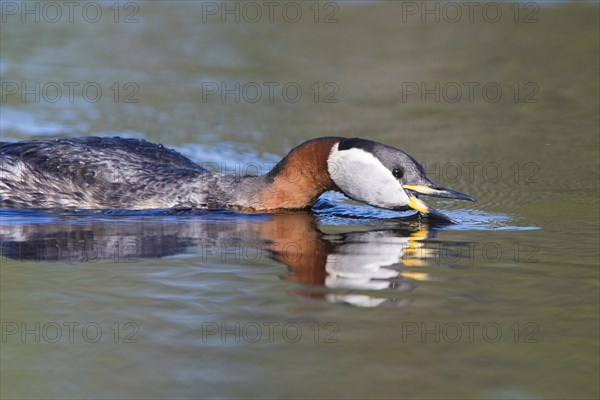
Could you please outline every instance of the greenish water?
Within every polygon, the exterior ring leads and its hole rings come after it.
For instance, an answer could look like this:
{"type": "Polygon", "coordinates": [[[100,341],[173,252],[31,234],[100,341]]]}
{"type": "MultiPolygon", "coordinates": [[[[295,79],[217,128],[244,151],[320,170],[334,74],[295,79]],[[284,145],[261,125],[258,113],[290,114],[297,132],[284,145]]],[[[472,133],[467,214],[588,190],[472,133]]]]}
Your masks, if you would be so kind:
{"type": "Polygon", "coordinates": [[[270,23],[265,8],[257,24],[250,9],[221,21],[219,2],[135,2],[110,9],[106,2],[99,22],[75,8],[71,24],[66,7],[58,23],[48,8],[38,22],[2,6],[0,127],[3,141],[82,135],[121,135],[161,142],[217,169],[240,173],[250,168],[263,172],[297,143],[324,135],[360,136],[401,148],[424,164],[432,180],[478,198],[479,204],[426,199],[460,223],[454,226],[432,226],[425,222],[397,220],[396,214],[351,203],[329,194],[313,212],[250,216],[220,211],[182,215],[164,212],[53,213],[1,210],[2,256],[0,302],[2,327],[0,396],[8,398],[598,398],[599,389],[599,86],[598,3],[502,3],[499,21],[476,8],[471,22],[467,9],[455,24],[452,11],[440,3],[439,23],[430,16],[422,23],[418,1],[416,11],[398,2],[357,2],[317,3],[295,2],[303,14],[297,23],[278,6],[270,23]]]}

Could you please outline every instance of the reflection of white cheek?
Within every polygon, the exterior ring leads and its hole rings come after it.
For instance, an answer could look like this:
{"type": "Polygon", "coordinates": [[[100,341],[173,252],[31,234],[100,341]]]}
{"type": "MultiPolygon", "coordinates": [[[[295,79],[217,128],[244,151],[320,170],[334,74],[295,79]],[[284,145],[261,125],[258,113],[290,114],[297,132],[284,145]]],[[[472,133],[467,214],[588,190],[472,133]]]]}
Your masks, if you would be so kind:
{"type": "Polygon", "coordinates": [[[345,289],[368,290],[381,290],[386,289],[390,287],[390,282],[381,280],[375,281],[368,279],[358,279],[342,278],[338,276],[328,275],[325,280],[325,285],[327,288],[338,289],[345,289]]]}
{"type": "Polygon", "coordinates": [[[344,244],[339,246],[336,252],[328,256],[325,268],[328,275],[325,282],[327,287],[335,288],[377,290],[387,289],[390,285],[390,280],[399,276],[399,270],[388,267],[400,263],[404,253],[404,249],[408,244],[408,238],[393,238],[379,237],[377,233],[369,232],[355,235],[355,239],[359,242],[344,244]]]}
{"type": "Polygon", "coordinates": [[[340,294],[336,295],[332,294],[326,295],[326,301],[333,303],[340,303],[344,302],[355,306],[362,307],[376,307],[387,300],[384,298],[376,298],[365,295],[351,294],[340,294]]]}
{"type": "MultiPolygon", "coordinates": [[[[325,267],[327,274],[325,281],[326,287],[334,289],[365,290],[375,291],[391,289],[393,284],[393,290],[403,291],[413,289],[410,285],[394,281],[401,273],[398,269],[398,264],[402,264],[403,252],[409,245],[410,240],[408,237],[396,236],[386,231],[370,231],[368,232],[352,232],[347,234],[345,243],[337,246],[335,251],[328,255],[325,267]]],[[[332,293],[326,295],[326,300],[332,302],[342,302],[362,307],[375,307],[385,302],[387,297],[377,297],[371,294],[345,293],[332,293]]]]}
{"type": "Polygon", "coordinates": [[[391,257],[384,255],[383,256],[375,254],[371,255],[349,254],[343,255],[337,254],[328,256],[328,260],[326,264],[326,272],[331,275],[343,278],[362,280],[381,279],[390,279],[398,276],[398,272],[392,269],[385,268],[385,266],[394,264],[399,262],[398,254],[391,257]]]}

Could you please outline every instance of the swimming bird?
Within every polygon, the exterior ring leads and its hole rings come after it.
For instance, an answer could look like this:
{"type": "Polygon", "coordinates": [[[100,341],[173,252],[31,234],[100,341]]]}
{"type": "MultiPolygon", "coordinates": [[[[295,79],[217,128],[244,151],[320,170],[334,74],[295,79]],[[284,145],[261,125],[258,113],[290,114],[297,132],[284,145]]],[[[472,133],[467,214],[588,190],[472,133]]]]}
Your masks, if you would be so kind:
{"type": "Polygon", "coordinates": [[[245,212],[271,212],[283,210],[310,208],[321,194],[327,191],[339,191],[351,199],[377,207],[395,210],[415,210],[432,218],[451,221],[448,217],[428,206],[416,196],[423,195],[475,201],[472,197],[437,185],[427,178],[423,167],[407,153],[390,146],[362,138],[323,137],[307,141],[294,148],[268,173],[257,176],[238,176],[211,172],[175,151],[144,140],[115,137],[82,137],[8,143],[0,143],[0,206],[9,208],[80,209],[152,209],[182,207],[230,209],[245,212]]]}

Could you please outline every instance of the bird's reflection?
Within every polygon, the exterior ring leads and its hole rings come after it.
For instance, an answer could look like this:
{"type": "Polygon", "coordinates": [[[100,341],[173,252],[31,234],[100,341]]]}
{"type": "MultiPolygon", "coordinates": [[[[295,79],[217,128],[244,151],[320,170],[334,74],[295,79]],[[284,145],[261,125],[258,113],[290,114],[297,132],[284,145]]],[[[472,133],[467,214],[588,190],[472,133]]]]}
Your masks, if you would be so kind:
{"type": "Polygon", "coordinates": [[[288,266],[284,279],[304,285],[293,292],[301,295],[366,307],[371,307],[386,303],[405,304],[410,301],[402,298],[401,293],[414,289],[419,281],[428,280],[428,274],[419,265],[426,264],[434,249],[426,247],[426,242],[434,236],[435,230],[418,221],[337,226],[322,232],[314,213],[300,212],[245,217],[239,214],[210,212],[171,216],[157,215],[121,215],[117,218],[106,215],[15,215],[3,213],[3,223],[0,228],[3,257],[21,260],[70,263],[103,261],[114,262],[138,262],[142,259],[190,254],[204,262],[264,262],[267,257],[288,266]]]}

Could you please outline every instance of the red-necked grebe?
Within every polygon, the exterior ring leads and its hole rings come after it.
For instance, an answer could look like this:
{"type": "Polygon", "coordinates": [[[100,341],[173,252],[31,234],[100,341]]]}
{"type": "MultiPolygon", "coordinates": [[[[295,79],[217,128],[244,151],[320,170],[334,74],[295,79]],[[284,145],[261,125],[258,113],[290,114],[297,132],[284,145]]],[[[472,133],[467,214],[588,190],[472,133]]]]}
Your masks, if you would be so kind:
{"type": "Polygon", "coordinates": [[[406,153],[390,146],[359,138],[325,137],[310,140],[294,148],[268,173],[258,176],[235,176],[208,171],[177,152],[144,140],[101,137],[76,138],[0,143],[0,206],[11,208],[109,209],[152,209],[177,207],[220,208],[251,212],[269,212],[278,210],[310,208],[322,193],[332,190],[341,192],[351,199],[381,208],[400,210],[413,209],[433,217],[447,218],[418,199],[417,194],[474,201],[472,197],[437,185],[427,178],[423,167],[406,153]]]}

